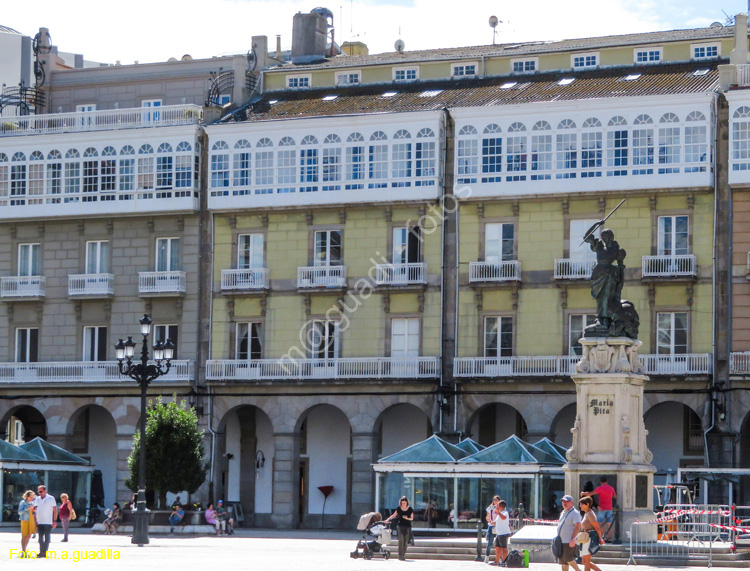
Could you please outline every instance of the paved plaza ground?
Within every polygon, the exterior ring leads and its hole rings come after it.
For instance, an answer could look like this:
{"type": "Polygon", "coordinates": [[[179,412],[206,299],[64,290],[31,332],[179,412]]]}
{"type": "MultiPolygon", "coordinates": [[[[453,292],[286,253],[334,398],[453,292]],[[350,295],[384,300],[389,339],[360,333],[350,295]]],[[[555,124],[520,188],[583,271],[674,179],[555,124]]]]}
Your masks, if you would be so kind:
{"type": "MultiPolygon", "coordinates": [[[[354,532],[287,530],[241,530],[231,537],[171,537],[153,536],[149,545],[142,547],[132,545],[128,536],[123,535],[113,536],[93,534],[88,530],[74,530],[68,543],[61,543],[61,532],[54,529],[50,551],[55,553],[56,559],[39,560],[19,559],[20,530],[4,528],[0,532],[0,569],[5,570],[45,567],[53,569],[95,569],[145,571],[197,570],[219,571],[241,569],[251,569],[255,571],[270,571],[294,569],[329,571],[376,571],[397,568],[409,570],[452,571],[493,569],[481,563],[461,561],[409,560],[401,562],[396,559],[352,560],[349,555],[361,535],[354,532]],[[90,556],[91,552],[109,559],[82,559],[82,556],[90,556]]],[[[559,570],[560,566],[549,564],[532,564],[530,568],[545,571],[559,570]]],[[[620,565],[607,565],[602,568],[607,571],[632,571],[637,568],[620,565]]],[[[666,569],[639,565],[637,570],[666,569]]],[[[38,543],[32,539],[28,549],[38,549],[38,543]]]]}

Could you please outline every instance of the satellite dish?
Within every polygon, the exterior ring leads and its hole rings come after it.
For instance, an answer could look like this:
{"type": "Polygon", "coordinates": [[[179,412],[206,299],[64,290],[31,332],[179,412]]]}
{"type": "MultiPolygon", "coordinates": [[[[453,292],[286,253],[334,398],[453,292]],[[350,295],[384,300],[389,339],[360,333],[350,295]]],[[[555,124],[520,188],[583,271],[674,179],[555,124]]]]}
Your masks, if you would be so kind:
{"type": "Polygon", "coordinates": [[[709,27],[712,28],[722,28],[724,27],[722,23],[717,21],[711,23],[709,27]]]}
{"type": "Polygon", "coordinates": [[[395,48],[397,52],[401,53],[403,52],[405,48],[405,44],[403,40],[399,39],[394,43],[394,48],[395,48]]]}
{"type": "Polygon", "coordinates": [[[497,17],[493,15],[494,16],[490,16],[489,20],[489,24],[492,29],[493,27],[493,29],[497,27],[499,22],[500,22],[498,18],[497,17]]]}

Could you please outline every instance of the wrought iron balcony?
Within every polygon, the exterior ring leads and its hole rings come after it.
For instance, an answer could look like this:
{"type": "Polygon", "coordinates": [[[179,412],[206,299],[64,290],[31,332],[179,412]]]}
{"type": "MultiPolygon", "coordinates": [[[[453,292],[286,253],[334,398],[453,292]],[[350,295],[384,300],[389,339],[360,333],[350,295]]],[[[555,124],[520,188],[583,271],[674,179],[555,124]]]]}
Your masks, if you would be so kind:
{"type": "Polygon", "coordinates": [[[378,264],[376,267],[376,276],[375,281],[377,285],[400,286],[411,285],[426,284],[427,265],[424,263],[408,263],[406,264],[378,264]]]}
{"type": "Polygon", "coordinates": [[[154,272],[139,272],[139,294],[183,294],[186,290],[186,273],[183,271],[156,271],[154,272]]]}
{"type": "Polygon", "coordinates": [[[347,270],[346,266],[312,266],[308,267],[298,267],[298,288],[304,289],[311,288],[342,288],[346,286],[346,280],[347,270]]]}
{"type": "MultiPolygon", "coordinates": [[[[117,361],[89,361],[85,362],[43,362],[21,363],[0,363],[0,383],[10,382],[61,383],[106,383],[131,384],[131,380],[119,373],[117,361]]],[[[194,362],[189,360],[172,360],[169,373],[156,381],[188,382],[194,380],[194,362]]]]}
{"type": "Polygon", "coordinates": [[[567,280],[588,279],[592,276],[593,269],[596,264],[596,260],[578,259],[555,259],[554,279],[559,280],[567,280]]]}
{"type": "Polygon", "coordinates": [[[180,125],[197,125],[202,122],[203,110],[200,106],[189,104],[142,108],[131,108],[110,110],[2,117],[0,124],[0,137],[9,136],[101,131],[140,128],[164,127],[180,125]]]}
{"type": "Polygon", "coordinates": [[[268,289],[269,285],[269,270],[266,268],[254,268],[250,269],[232,269],[222,270],[221,275],[221,290],[227,292],[253,291],[258,290],[268,289]]]}
{"type": "Polygon", "coordinates": [[[103,273],[101,274],[77,274],[68,276],[68,284],[69,296],[73,297],[92,296],[110,296],[114,295],[114,274],[103,273]]]}
{"type": "Polygon", "coordinates": [[[367,379],[436,378],[439,374],[439,359],[435,357],[409,357],[399,358],[377,357],[372,358],[302,359],[218,360],[211,360],[206,362],[206,379],[217,381],[305,380],[367,379]]]}
{"type": "Polygon", "coordinates": [[[687,254],[689,255],[669,255],[643,256],[642,261],[642,275],[644,278],[651,277],[663,278],[688,276],[693,277],[697,275],[696,255],[687,254]]]}
{"type": "Polygon", "coordinates": [[[490,262],[470,262],[469,273],[469,282],[496,282],[517,281],[521,281],[521,261],[512,260],[514,261],[490,262]]]}
{"type": "Polygon", "coordinates": [[[43,276],[12,276],[10,277],[4,277],[0,278],[0,298],[38,298],[45,297],[46,293],[46,278],[43,276]]]}

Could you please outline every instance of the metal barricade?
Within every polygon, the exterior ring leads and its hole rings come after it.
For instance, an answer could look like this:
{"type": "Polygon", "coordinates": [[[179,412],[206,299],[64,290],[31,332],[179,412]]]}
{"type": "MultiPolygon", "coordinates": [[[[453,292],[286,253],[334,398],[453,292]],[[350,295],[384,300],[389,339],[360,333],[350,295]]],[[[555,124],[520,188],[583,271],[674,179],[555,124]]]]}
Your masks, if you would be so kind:
{"type": "Polygon", "coordinates": [[[730,505],[710,504],[667,504],[663,508],[660,519],[665,520],[664,525],[668,526],[671,518],[676,522],[703,524],[709,525],[714,524],[712,528],[712,533],[714,536],[714,541],[731,541],[731,530],[716,526],[732,526],[732,509],[730,505]]]}
{"type": "Polygon", "coordinates": [[[631,524],[629,534],[629,546],[630,553],[628,565],[641,563],[662,564],[667,563],[671,566],[686,566],[697,561],[705,561],[708,567],[712,567],[714,546],[717,536],[715,527],[708,523],[697,523],[678,521],[672,521],[668,523],[668,532],[659,531],[659,526],[664,525],[657,520],[652,522],[635,522],[631,524]]]}

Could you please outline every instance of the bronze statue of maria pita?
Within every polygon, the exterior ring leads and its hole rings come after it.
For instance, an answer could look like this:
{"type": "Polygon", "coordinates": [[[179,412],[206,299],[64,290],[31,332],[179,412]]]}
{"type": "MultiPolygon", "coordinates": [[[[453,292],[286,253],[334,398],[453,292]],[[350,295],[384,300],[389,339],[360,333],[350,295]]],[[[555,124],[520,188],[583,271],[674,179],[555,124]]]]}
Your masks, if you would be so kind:
{"type": "Polygon", "coordinates": [[[600,238],[596,238],[595,233],[626,199],[623,199],[605,218],[595,223],[584,235],[584,242],[588,243],[592,251],[596,253],[597,261],[591,276],[591,295],[596,300],[597,310],[597,321],[584,330],[584,337],[628,337],[637,340],[639,324],[639,316],[632,303],[621,298],[624,281],[626,251],[622,249],[614,238],[614,233],[609,229],[602,229],[600,238]]]}

